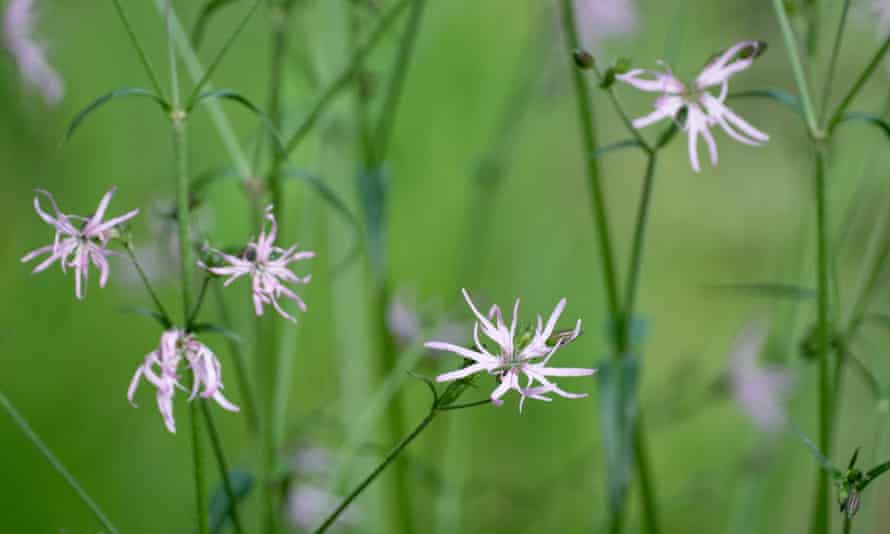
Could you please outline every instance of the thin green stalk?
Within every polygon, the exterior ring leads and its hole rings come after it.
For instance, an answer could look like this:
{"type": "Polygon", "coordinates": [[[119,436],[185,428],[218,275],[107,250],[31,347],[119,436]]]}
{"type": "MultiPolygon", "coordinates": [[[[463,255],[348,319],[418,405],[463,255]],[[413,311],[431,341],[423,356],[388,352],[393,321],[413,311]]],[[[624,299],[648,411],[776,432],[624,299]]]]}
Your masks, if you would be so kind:
{"type": "Polygon", "coordinates": [[[201,428],[198,411],[198,405],[203,403],[203,399],[197,399],[190,403],[190,412],[192,443],[193,462],[198,528],[199,534],[209,534],[207,499],[204,484],[204,470],[205,472],[203,449],[201,443],[201,428]]]}
{"type": "MultiPolygon", "coordinates": [[[[656,165],[656,153],[649,153],[638,209],[632,246],[631,258],[628,272],[627,285],[625,293],[625,301],[624,319],[629,323],[633,322],[634,311],[640,275],[645,238],[649,216],[652,192],[654,184],[654,173],[656,165]]],[[[625,330],[630,332],[631,324],[626,324],[625,330]]]]}
{"type": "Polygon", "coordinates": [[[196,400],[200,405],[219,470],[224,490],[229,501],[229,516],[232,521],[233,528],[237,534],[244,534],[245,531],[242,525],[238,508],[238,502],[229,475],[229,471],[223,450],[221,441],[217,432],[216,427],[209,409],[206,402],[202,399],[196,400]]]}
{"type": "Polygon", "coordinates": [[[826,115],[830,99],[831,91],[834,79],[834,73],[841,48],[844,33],[846,26],[846,22],[849,10],[851,4],[851,0],[844,0],[841,17],[838,24],[837,32],[832,51],[828,69],[825,80],[822,97],[820,115],[820,123],[823,123],[826,115]]]}
{"type": "MultiPolygon", "coordinates": [[[[572,73],[576,96],[576,102],[582,137],[582,147],[586,161],[585,169],[588,176],[588,185],[592,210],[595,221],[594,229],[598,239],[609,314],[614,319],[621,317],[617,277],[614,264],[612,247],[605,201],[601,183],[597,158],[590,157],[597,146],[594,125],[593,109],[587,84],[583,73],[572,67],[572,73]]],[[[561,0],[563,33],[566,39],[566,49],[571,55],[579,46],[574,10],[572,0],[561,0]]],[[[623,328],[623,325],[616,324],[616,328],[623,328]]]]}
{"type": "Polygon", "coordinates": [[[849,516],[845,514],[844,517],[844,521],[843,534],[850,534],[852,531],[852,520],[849,516]]]}
{"type": "Polygon", "coordinates": [[[206,292],[212,280],[212,276],[208,275],[204,277],[204,278],[194,307],[187,317],[186,328],[189,331],[194,324],[199,314],[206,296],[206,292]]]}
{"type": "Polygon", "coordinates": [[[131,42],[136,50],[140,60],[149,78],[155,93],[166,100],[165,92],[163,90],[156,73],[137,37],[127,17],[119,0],[112,0],[119,18],[123,25],[128,35],[131,42]]]}
{"type": "Polygon", "coordinates": [[[333,100],[340,92],[349,86],[354,75],[361,67],[371,52],[387,33],[390,27],[395,21],[403,10],[414,0],[401,0],[380,17],[378,24],[363,45],[356,50],[347,66],[327,88],[307,115],[285,143],[282,158],[289,156],[312,129],[317,121],[333,100]]]}
{"type": "Polygon", "coordinates": [[[146,274],[137,259],[131,243],[128,240],[124,242],[124,247],[142,283],[153,302],[157,310],[168,324],[172,324],[172,320],[154,290],[146,274]]]}
{"type": "Polygon", "coordinates": [[[868,65],[839,105],[828,124],[827,131],[831,131],[840,121],[852,101],[858,94],[871,75],[878,66],[890,48],[890,37],[888,37],[877,51],[868,65]]]}
{"type": "MultiPolygon", "coordinates": [[[[640,133],[638,129],[633,126],[632,121],[623,106],[617,95],[614,91],[613,87],[607,87],[606,92],[610,99],[617,114],[627,130],[637,141],[640,145],[647,153],[651,154],[653,150],[640,133]]],[[[595,63],[592,67],[596,75],[597,79],[602,83],[603,77],[595,63]]]]}
{"type": "Polygon", "coordinates": [[[78,497],[90,510],[101,525],[111,534],[118,534],[118,530],[111,522],[96,503],[79,484],[76,479],[64,466],[35,432],[24,417],[18,412],[4,393],[0,390],[0,403],[24,435],[40,452],[45,458],[53,469],[61,476],[78,497]]]}
{"type": "MultiPolygon", "coordinates": [[[[818,331],[819,397],[819,421],[818,446],[826,455],[830,455],[831,438],[831,379],[829,373],[829,338],[830,334],[829,315],[829,270],[828,251],[829,247],[827,195],[826,191],[825,160],[826,156],[823,147],[817,147],[814,186],[817,221],[817,260],[818,318],[817,327],[818,331]]],[[[819,468],[816,502],[811,530],[817,534],[827,534],[830,530],[829,476],[825,470],[819,468]]]]}
{"type": "Polygon", "coordinates": [[[794,77],[798,88],[806,122],[810,136],[816,139],[821,138],[823,134],[819,130],[815,111],[810,94],[809,86],[799,52],[796,38],[791,27],[786,10],[784,0],[773,0],[773,5],[786,46],[794,77]]]}
{"type": "Polygon", "coordinates": [[[433,408],[410,434],[405,437],[391,450],[380,464],[355,488],[325,520],[322,524],[315,532],[315,534],[322,534],[328,530],[346,509],[399,455],[433,420],[439,411],[433,408]]]}
{"type": "MultiPolygon", "coordinates": [[[[228,339],[229,350],[232,355],[232,360],[235,366],[241,400],[241,408],[247,420],[248,431],[255,436],[259,428],[255,399],[246,366],[246,358],[237,340],[228,339]]],[[[232,329],[232,323],[220,284],[213,284],[214,295],[218,303],[220,318],[223,328],[232,329]]]]}
{"type": "Polygon", "coordinates": [[[218,53],[209,65],[203,75],[195,85],[187,101],[186,108],[190,109],[206,84],[210,79],[234,42],[235,42],[251,19],[253,15],[262,2],[262,0],[256,0],[234,31],[229,36],[224,44],[218,53]]]}
{"type": "Polygon", "coordinates": [[[652,471],[649,461],[644,423],[642,418],[642,414],[638,414],[634,434],[634,452],[640,486],[641,500],[643,511],[642,515],[644,526],[644,531],[653,534],[658,534],[660,530],[654,485],[651,475],[652,471]]]}

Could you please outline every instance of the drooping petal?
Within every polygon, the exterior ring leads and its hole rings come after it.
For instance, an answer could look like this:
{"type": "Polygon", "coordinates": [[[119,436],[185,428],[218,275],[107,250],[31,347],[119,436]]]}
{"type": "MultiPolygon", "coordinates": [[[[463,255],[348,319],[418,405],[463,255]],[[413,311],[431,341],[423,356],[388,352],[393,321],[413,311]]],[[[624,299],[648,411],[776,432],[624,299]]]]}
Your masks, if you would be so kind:
{"type": "Polygon", "coordinates": [[[685,88],[684,84],[671,74],[654,70],[642,69],[633,69],[623,74],[616,75],[616,79],[643,91],[676,94],[684,92],[685,88]]]}
{"type": "Polygon", "coordinates": [[[725,82],[736,73],[749,67],[762,50],[763,43],[756,41],[741,41],[728,49],[707,65],[696,78],[696,87],[701,90],[721,84],[725,82]]]}

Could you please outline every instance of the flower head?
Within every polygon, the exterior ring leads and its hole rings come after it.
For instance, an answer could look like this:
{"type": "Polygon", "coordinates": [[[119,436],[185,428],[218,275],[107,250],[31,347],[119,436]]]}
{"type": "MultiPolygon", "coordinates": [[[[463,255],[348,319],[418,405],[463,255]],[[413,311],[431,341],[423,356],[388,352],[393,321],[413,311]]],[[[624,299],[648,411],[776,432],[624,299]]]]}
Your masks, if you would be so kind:
{"type": "Polygon", "coordinates": [[[452,352],[473,362],[461,369],[437,376],[437,382],[458,380],[483,371],[495,376],[500,382],[491,395],[491,402],[498,406],[503,403],[502,398],[509,390],[516,390],[520,395],[520,412],[526,398],[547,401],[553,400],[547,395],[552,393],[565,398],[582,398],[588,395],[565,392],[547,377],[556,376],[588,376],[594,373],[596,369],[584,368],[560,368],[548,367],[549,361],[560,347],[576,338],[580,334],[581,320],[577,321],[575,329],[562,335],[557,334],[552,342],[556,323],[565,307],[566,299],[560,300],[546,323],[538,315],[536,329],[517,335],[518,298],[514,304],[512,321],[508,328],[498,306],[492,306],[487,317],[481,314],[472,301],[466,290],[462,290],[464,297],[477,319],[474,328],[475,347],[471,349],[445,342],[435,341],[425,343],[427,348],[452,352]],[[490,352],[480,339],[479,329],[496,347],[490,352]],[[527,380],[525,386],[519,382],[523,375],[527,380]]]}
{"type": "Polygon", "coordinates": [[[205,267],[210,273],[231,277],[225,281],[224,286],[229,286],[235,279],[248,274],[252,279],[252,291],[256,315],[263,315],[263,304],[271,304],[281,316],[295,322],[296,319],[284,311],[280,305],[279,300],[282,296],[295,302],[302,311],[306,311],[306,306],[302,299],[288,287],[284,283],[307,284],[312,276],[297,277],[287,266],[293,262],[314,257],[315,253],[310,251],[296,252],[298,246],[294,245],[286,250],[274,245],[277,234],[277,224],[270,205],[266,210],[264,218],[270,222],[270,228],[267,234],[265,226],[256,241],[250,241],[239,258],[214,249],[209,249],[223,258],[229,265],[218,267],[205,267]]]}
{"type": "Polygon", "coordinates": [[[26,83],[39,90],[47,104],[54,104],[61,100],[64,90],[63,83],[60,77],[49,64],[46,58],[44,47],[33,38],[35,22],[34,9],[34,0],[10,0],[4,14],[4,37],[5,45],[15,60],[22,77],[26,83]]]}
{"type": "Polygon", "coordinates": [[[211,398],[226,410],[237,412],[239,408],[226,399],[222,393],[221,367],[219,361],[211,350],[192,335],[178,329],[169,329],[162,334],[159,348],[146,355],[143,364],[138,367],[128,388],[128,399],[132,405],[136,407],[133,398],[142,377],[157,388],[156,398],[159,410],[169,431],[175,433],[175,425],[172,402],[176,389],[188,391],[179,381],[178,369],[183,361],[193,373],[191,392],[187,400],[192,401],[198,394],[204,398],[211,398]]]}
{"type": "Polygon", "coordinates": [[[586,47],[596,49],[599,43],[605,40],[634,32],[639,28],[639,15],[632,0],[574,0],[577,22],[581,43],[586,47]]]}
{"type": "Polygon", "coordinates": [[[38,195],[34,199],[34,207],[39,217],[55,228],[55,237],[52,244],[31,251],[22,258],[21,262],[27,262],[43,254],[50,254],[31,271],[37,273],[45,270],[53,263],[58,260],[64,273],[68,267],[73,267],[75,272],[75,294],[78,299],[83,299],[85,292],[84,284],[88,279],[89,266],[91,262],[100,272],[100,287],[104,287],[107,282],[109,274],[108,256],[114,254],[106,249],[114,228],[139,214],[138,208],[123,215],[103,221],[108,205],[116,190],[112,188],[103,196],[95,213],[89,217],[62,214],[50,193],[43,190],[37,190],[38,195]],[[47,197],[54,211],[54,215],[45,212],[40,205],[40,195],[47,197]]]}
{"type": "Polygon", "coordinates": [[[712,165],[716,165],[718,160],[716,143],[710,130],[712,126],[719,125],[730,137],[744,144],[758,146],[768,140],[768,135],[755,128],[732,111],[725,103],[728,93],[728,81],[735,74],[749,67],[765,48],[763,43],[756,41],[742,41],[731,47],[708,63],[689,87],[675,77],[668,67],[664,72],[644,69],[633,69],[615,78],[643,91],[663,93],[655,99],[655,111],[633,121],[634,128],[642,128],[668,118],[678,120],[680,113],[685,110],[685,121],[681,126],[688,136],[689,157],[694,170],[699,173],[698,142],[699,135],[706,141],[712,165]],[[709,92],[715,88],[719,88],[719,93],[716,97],[709,92]]]}
{"type": "Polygon", "coordinates": [[[728,378],[731,393],[737,403],[758,427],[767,430],[774,430],[781,427],[786,419],[786,411],[784,405],[784,398],[791,384],[790,376],[787,372],[766,368],[757,362],[767,337],[767,324],[762,321],[756,321],[746,326],[737,336],[730,352],[730,357],[728,378]]]}

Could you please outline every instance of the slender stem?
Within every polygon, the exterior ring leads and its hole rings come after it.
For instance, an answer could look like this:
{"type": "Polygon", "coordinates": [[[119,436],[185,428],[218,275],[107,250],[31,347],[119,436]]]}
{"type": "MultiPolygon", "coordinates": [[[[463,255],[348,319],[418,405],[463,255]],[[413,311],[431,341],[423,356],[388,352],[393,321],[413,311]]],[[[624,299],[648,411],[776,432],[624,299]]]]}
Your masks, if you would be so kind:
{"type": "Polygon", "coordinates": [[[137,38],[128,18],[125,13],[119,0],[112,0],[119,18],[121,21],[134,47],[156,93],[166,100],[165,94],[160,83],[157,75],[142,46],[137,38]]]}
{"type": "Polygon", "coordinates": [[[251,19],[253,15],[262,2],[262,0],[255,0],[252,6],[234,31],[230,35],[218,53],[209,65],[201,78],[195,85],[187,101],[186,109],[190,109],[203,88],[210,79],[234,42],[235,42],[251,19]]]}
{"type": "Polygon", "coordinates": [[[790,24],[786,10],[784,0],[773,0],[773,5],[786,46],[794,77],[798,88],[806,122],[811,137],[819,139],[822,135],[819,129],[813,104],[810,95],[810,91],[798,48],[797,41],[790,24]]]}
{"type": "Polygon", "coordinates": [[[658,534],[660,530],[654,485],[651,475],[651,469],[647,452],[646,436],[644,430],[644,423],[641,414],[637,414],[633,445],[638,475],[640,483],[640,495],[643,511],[644,531],[653,534],[658,534]]]}
{"type": "Polygon", "coordinates": [[[220,473],[223,484],[223,488],[229,501],[229,513],[234,529],[237,534],[242,534],[245,532],[243,528],[238,510],[238,502],[229,475],[229,471],[222,447],[222,444],[218,434],[210,411],[206,402],[202,399],[196,400],[200,405],[208,432],[210,440],[220,473]]]}
{"type": "Polygon", "coordinates": [[[650,153],[648,160],[638,209],[632,246],[631,257],[625,294],[625,320],[630,323],[625,326],[626,331],[630,331],[633,318],[636,298],[639,282],[646,231],[650,209],[651,199],[654,182],[654,174],[656,163],[656,153],[650,153]]]}
{"type": "Polygon", "coordinates": [[[157,310],[168,325],[173,323],[170,317],[153,288],[146,274],[137,259],[132,245],[129,240],[124,242],[124,247],[136,271],[146,290],[153,302],[157,310]]]}
{"type": "Polygon", "coordinates": [[[172,0],[166,0],[164,14],[167,38],[167,48],[170,73],[170,77],[172,101],[174,111],[179,110],[181,105],[180,88],[178,77],[178,70],[177,57],[175,52],[172,25],[173,9],[172,4],[172,0]]]}
{"type": "Polygon", "coordinates": [[[201,441],[201,427],[199,419],[198,406],[204,402],[202,399],[197,399],[190,403],[190,410],[192,442],[193,464],[198,525],[198,530],[199,534],[209,534],[207,500],[204,485],[204,459],[201,441]]]}
{"type": "Polygon", "coordinates": [[[78,497],[90,510],[101,525],[111,534],[115,534],[119,532],[96,503],[81,486],[74,477],[35,432],[24,417],[18,412],[4,393],[0,390],[0,403],[24,435],[40,452],[45,458],[53,469],[61,476],[78,497]]]}
{"type": "MultiPolygon", "coordinates": [[[[229,339],[228,344],[235,367],[242,404],[242,411],[246,415],[248,431],[255,436],[258,432],[259,426],[255,398],[250,382],[250,378],[247,371],[245,356],[238,341],[229,339]]],[[[223,327],[231,329],[232,323],[220,284],[213,284],[214,291],[218,306],[223,327]]]]}
{"type": "Polygon", "coordinates": [[[407,25],[399,49],[394,73],[391,77],[374,134],[375,149],[374,155],[378,164],[385,159],[388,147],[391,139],[404,84],[409,65],[414,52],[421,20],[428,0],[414,0],[407,25]]]}
{"type": "Polygon", "coordinates": [[[849,515],[845,514],[844,519],[843,534],[850,534],[852,531],[852,519],[849,515]]]}
{"type": "Polygon", "coordinates": [[[187,321],[193,309],[192,300],[192,283],[195,263],[191,232],[189,205],[189,182],[187,161],[186,128],[185,117],[177,115],[175,111],[171,121],[173,134],[173,145],[175,172],[175,184],[177,208],[179,246],[180,252],[183,313],[183,322],[187,321]]]}
{"type": "Polygon", "coordinates": [[[186,325],[186,329],[190,330],[198,316],[205,298],[207,289],[212,280],[212,276],[208,275],[204,277],[194,308],[189,314],[186,325]]]}
{"type": "Polygon", "coordinates": [[[315,531],[315,534],[321,534],[327,531],[334,523],[337,519],[346,509],[399,455],[432,421],[438,413],[436,410],[431,410],[428,414],[409,435],[405,437],[392,449],[378,466],[356,487],[324,521],[320,527],[315,531]]]}
{"type": "MultiPolygon", "coordinates": [[[[597,145],[593,121],[593,110],[587,84],[583,73],[573,67],[572,74],[575,88],[579,122],[581,130],[590,198],[595,224],[595,231],[597,235],[607,298],[609,315],[616,321],[615,329],[623,328],[623,324],[617,319],[621,316],[617,277],[615,269],[605,200],[600,181],[600,174],[597,159],[590,157],[597,145]]],[[[569,54],[579,47],[579,43],[572,0],[561,0],[562,24],[566,47],[569,54]]]]}
{"type": "MultiPolygon", "coordinates": [[[[651,153],[653,149],[642,136],[638,130],[634,127],[630,118],[612,87],[609,87],[605,90],[608,95],[612,103],[614,108],[625,127],[647,153],[651,153]]],[[[603,77],[597,66],[594,63],[593,69],[599,81],[603,81],[603,77]]]]}
{"type": "MultiPolygon", "coordinates": [[[[829,273],[828,250],[829,246],[827,202],[825,168],[825,148],[816,146],[816,165],[814,183],[817,223],[817,255],[818,321],[819,399],[819,449],[830,456],[831,416],[832,412],[831,401],[831,380],[829,374],[829,273]]],[[[829,482],[828,475],[823,469],[819,469],[816,503],[813,517],[812,532],[826,534],[830,531],[829,518],[829,482]]]]}
{"type": "Polygon", "coordinates": [[[877,51],[868,65],[839,105],[828,124],[828,130],[830,131],[839,123],[851,102],[857,95],[871,75],[878,66],[890,48],[890,37],[888,37],[877,51]]]}
{"type": "Polygon", "coordinates": [[[844,0],[841,17],[838,24],[837,32],[832,51],[828,69],[825,80],[821,104],[820,117],[820,123],[824,122],[830,100],[831,90],[834,80],[834,73],[841,48],[848,14],[851,3],[851,0],[844,0]]]}
{"type": "Polygon", "coordinates": [[[413,0],[401,0],[390,8],[380,19],[376,27],[363,45],[356,50],[347,66],[321,95],[316,103],[284,145],[284,158],[291,154],[310,131],[337,94],[348,87],[352,78],[362,65],[370,53],[382,39],[403,9],[407,7],[413,0]]]}

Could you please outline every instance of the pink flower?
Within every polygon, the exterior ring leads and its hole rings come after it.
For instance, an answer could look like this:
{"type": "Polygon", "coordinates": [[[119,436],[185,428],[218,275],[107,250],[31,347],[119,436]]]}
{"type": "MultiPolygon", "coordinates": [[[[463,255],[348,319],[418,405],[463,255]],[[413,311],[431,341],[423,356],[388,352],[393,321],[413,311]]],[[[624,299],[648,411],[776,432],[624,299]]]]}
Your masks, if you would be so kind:
{"type": "Polygon", "coordinates": [[[85,293],[84,284],[88,278],[88,269],[91,262],[100,272],[99,287],[104,287],[107,282],[109,274],[108,256],[114,254],[107,247],[114,228],[140,213],[138,209],[106,221],[102,220],[116,188],[112,188],[103,196],[95,213],[89,218],[61,213],[51,194],[44,190],[37,190],[38,195],[34,199],[34,207],[39,217],[56,229],[55,237],[52,244],[31,251],[22,258],[21,262],[27,262],[43,254],[50,255],[34,268],[32,272],[37,273],[43,271],[58,260],[64,273],[69,266],[75,269],[75,294],[78,299],[82,299],[85,293]],[[45,195],[49,200],[55,213],[55,217],[43,211],[39,202],[40,194],[45,195]]]}
{"type": "Polygon", "coordinates": [[[774,430],[779,428],[786,422],[786,411],[784,405],[784,398],[791,385],[791,378],[788,372],[770,369],[757,362],[767,338],[767,324],[762,321],[756,321],[746,326],[737,336],[730,351],[729,374],[728,378],[731,392],[736,402],[757,426],[765,430],[774,430]]]}
{"type": "Polygon", "coordinates": [[[735,74],[749,67],[764,48],[761,42],[754,41],[743,41],[736,44],[707,64],[690,88],[678,80],[668,67],[665,72],[642,69],[633,69],[615,78],[643,91],[663,93],[655,101],[655,111],[633,121],[634,128],[642,128],[667,118],[676,120],[682,109],[686,111],[685,123],[681,126],[688,136],[688,147],[690,160],[695,173],[700,171],[698,155],[698,137],[702,136],[707,144],[712,165],[716,165],[718,160],[716,143],[710,130],[711,126],[718,125],[731,137],[744,144],[758,146],[768,140],[768,135],[756,129],[725,105],[728,89],[728,81],[735,74]],[[719,96],[713,96],[708,90],[720,86],[719,96]]]}
{"type": "Polygon", "coordinates": [[[135,408],[133,398],[142,377],[157,388],[156,400],[168,431],[176,433],[172,402],[176,388],[186,391],[179,381],[178,369],[184,360],[193,373],[192,388],[188,400],[192,401],[199,393],[204,398],[212,398],[223,408],[229,411],[238,412],[239,408],[226,399],[222,393],[221,369],[219,361],[211,350],[192,335],[178,329],[171,329],[162,334],[159,348],[149,353],[134,375],[128,389],[128,399],[135,408]]]}
{"type": "Polygon", "coordinates": [[[240,258],[227,254],[215,249],[208,249],[222,257],[230,265],[222,267],[210,267],[202,266],[212,273],[231,277],[223,284],[227,286],[243,275],[252,276],[252,291],[256,315],[263,315],[263,304],[271,304],[281,316],[295,322],[295,318],[285,312],[280,305],[278,299],[283,296],[295,302],[302,311],[306,311],[306,306],[302,299],[283,283],[307,284],[312,276],[298,277],[286,266],[293,262],[314,257],[316,253],[309,251],[296,253],[297,244],[286,250],[273,245],[277,232],[276,221],[269,205],[266,210],[265,217],[272,225],[267,235],[264,227],[257,240],[249,242],[240,258]]]}
{"type": "Polygon", "coordinates": [[[464,368],[437,376],[437,382],[458,380],[483,371],[496,376],[500,383],[490,396],[494,404],[500,406],[504,395],[512,389],[520,393],[520,413],[526,398],[547,401],[553,400],[545,395],[552,393],[565,398],[582,398],[588,395],[565,392],[546,377],[552,376],[590,376],[596,369],[584,368],[555,368],[546,366],[554,354],[564,344],[572,341],[580,334],[581,320],[577,321],[575,329],[568,334],[556,336],[557,340],[551,346],[550,339],[554,332],[555,324],[565,307],[566,299],[560,300],[545,326],[539,314],[536,328],[517,337],[516,333],[519,298],[515,302],[511,326],[506,326],[500,308],[493,305],[487,317],[477,310],[466,290],[462,290],[464,297],[477,319],[474,329],[475,350],[446,342],[432,341],[425,344],[427,348],[452,352],[473,362],[464,368]],[[497,349],[490,353],[479,337],[480,324],[483,333],[495,344],[497,349]],[[520,375],[524,375],[528,382],[524,386],[520,384],[520,375]]]}
{"type": "Polygon", "coordinates": [[[62,80],[49,64],[45,56],[44,47],[33,39],[34,25],[33,0],[9,0],[4,16],[4,42],[17,64],[21,75],[26,82],[40,91],[45,101],[49,104],[55,104],[62,98],[64,90],[62,80]]]}
{"type": "Polygon", "coordinates": [[[634,3],[630,0],[574,0],[578,29],[581,42],[585,47],[594,49],[598,47],[599,43],[607,39],[635,32],[639,26],[639,17],[634,3]]]}

